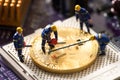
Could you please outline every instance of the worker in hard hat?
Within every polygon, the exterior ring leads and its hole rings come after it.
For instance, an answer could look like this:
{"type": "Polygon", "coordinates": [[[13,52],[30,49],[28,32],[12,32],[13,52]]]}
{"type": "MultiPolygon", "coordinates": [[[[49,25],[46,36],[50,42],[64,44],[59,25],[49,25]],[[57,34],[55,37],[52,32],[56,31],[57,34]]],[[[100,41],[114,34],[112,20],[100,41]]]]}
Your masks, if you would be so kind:
{"type": "Polygon", "coordinates": [[[81,7],[80,5],[75,5],[75,12],[76,20],[77,22],[79,18],[80,22],[80,29],[83,30],[83,24],[84,22],[87,28],[88,33],[90,33],[90,31],[89,27],[92,27],[93,26],[91,17],[90,16],[90,15],[86,9],[81,7]]]}
{"type": "Polygon", "coordinates": [[[51,39],[52,41],[51,36],[52,31],[54,34],[55,40],[57,41],[58,40],[58,36],[57,27],[54,25],[47,25],[43,30],[41,34],[42,38],[42,43],[41,44],[42,46],[41,47],[43,52],[46,53],[45,46],[46,40],[49,46],[51,50],[52,49],[55,47],[54,43],[51,43],[51,39]]]}
{"type": "Polygon", "coordinates": [[[95,38],[98,42],[100,47],[100,51],[99,55],[105,55],[106,54],[105,51],[106,46],[110,41],[109,37],[104,33],[99,33],[95,35],[92,35],[90,38],[90,40],[94,40],[95,38]]]}
{"type": "Polygon", "coordinates": [[[17,27],[16,30],[16,32],[13,37],[14,46],[15,48],[18,53],[19,60],[23,63],[24,61],[24,56],[22,54],[22,49],[24,46],[24,42],[23,33],[22,35],[23,30],[22,27],[17,27]]]}

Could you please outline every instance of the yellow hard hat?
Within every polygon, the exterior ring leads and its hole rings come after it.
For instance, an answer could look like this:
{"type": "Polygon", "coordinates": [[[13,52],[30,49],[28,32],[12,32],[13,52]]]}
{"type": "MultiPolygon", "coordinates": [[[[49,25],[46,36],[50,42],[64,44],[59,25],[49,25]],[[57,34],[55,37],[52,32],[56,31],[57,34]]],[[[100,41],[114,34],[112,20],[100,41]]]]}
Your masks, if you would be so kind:
{"type": "Polygon", "coordinates": [[[22,27],[17,27],[16,31],[19,33],[22,33],[23,31],[22,27]]]}
{"type": "Polygon", "coordinates": [[[57,29],[55,25],[51,25],[51,30],[53,31],[57,31],[57,29]]]}
{"type": "Polygon", "coordinates": [[[79,11],[81,8],[81,6],[79,5],[75,5],[75,11],[79,11]]]}

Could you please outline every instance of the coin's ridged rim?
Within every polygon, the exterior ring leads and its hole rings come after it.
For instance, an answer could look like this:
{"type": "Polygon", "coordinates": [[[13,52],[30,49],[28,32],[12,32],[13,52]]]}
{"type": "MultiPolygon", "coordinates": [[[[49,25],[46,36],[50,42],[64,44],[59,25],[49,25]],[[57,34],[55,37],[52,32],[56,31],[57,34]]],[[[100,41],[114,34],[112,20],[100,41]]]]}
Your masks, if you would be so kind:
{"type": "MultiPolygon", "coordinates": [[[[68,70],[64,69],[59,70],[61,69],[54,69],[45,65],[44,66],[42,62],[37,60],[36,58],[35,60],[34,54],[34,50],[33,52],[32,47],[30,51],[30,56],[33,62],[40,68],[46,71],[56,73],[69,73],[78,72],[87,68],[94,63],[97,57],[98,49],[97,52],[96,54],[95,52],[96,56],[92,59],[94,60],[90,60],[92,61],[87,64],[81,67],[76,68],[72,69],[66,69],[68,70]]],[[[34,41],[35,42],[34,40],[32,44],[34,45],[34,41]]],[[[98,47],[99,47],[99,46],[98,45],[98,47]]]]}

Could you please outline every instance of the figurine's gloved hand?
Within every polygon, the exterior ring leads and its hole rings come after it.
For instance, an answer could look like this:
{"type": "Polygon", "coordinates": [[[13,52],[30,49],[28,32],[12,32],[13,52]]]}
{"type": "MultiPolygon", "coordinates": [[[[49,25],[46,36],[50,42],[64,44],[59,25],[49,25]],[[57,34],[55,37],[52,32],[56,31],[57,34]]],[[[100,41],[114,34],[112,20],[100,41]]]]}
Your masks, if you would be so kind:
{"type": "Polygon", "coordinates": [[[42,50],[45,54],[46,52],[44,45],[43,47],[42,45],[42,50]]]}
{"type": "Polygon", "coordinates": [[[56,39],[56,45],[58,43],[58,39],[56,39]]]}
{"type": "Polygon", "coordinates": [[[93,26],[93,24],[90,24],[90,28],[94,27],[93,26]]]}
{"type": "Polygon", "coordinates": [[[75,20],[78,22],[78,19],[75,20]]]}
{"type": "Polygon", "coordinates": [[[24,42],[23,45],[24,48],[26,46],[26,42],[24,42]]]}
{"type": "Polygon", "coordinates": [[[18,51],[18,48],[15,48],[16,51],[18,51]]]}
{"type": "Polygon", "coordinates": [[[47,43],[51,43],[51,40],[47,40],[47,43]]]}
{"type": "Polygon", "coordinates": [[[96,36],[92,35],[89,40],[94,40],[96,38],[94,37],[96,36]]]}
{"type": "Polygon", "coordinates": [[[92,19],[89,19],[88,21],[91,25],[93,23],[92,19]]]}

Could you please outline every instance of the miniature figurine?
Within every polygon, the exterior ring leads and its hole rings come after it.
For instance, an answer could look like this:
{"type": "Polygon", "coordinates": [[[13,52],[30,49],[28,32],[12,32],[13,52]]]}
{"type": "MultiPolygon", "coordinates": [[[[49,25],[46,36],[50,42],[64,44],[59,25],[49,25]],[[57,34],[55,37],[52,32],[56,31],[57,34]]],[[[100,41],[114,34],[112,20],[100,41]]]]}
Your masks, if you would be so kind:
{"type": "Polygon", "coordinates": [[[43,30],[41,35],[42,37],[42,42],[41,46],[42,44],[41,48],[42,46],[42,50],[45,54],[46,53],[45,46],[46,40],[48,44],[51,50],[52,49],[54,48],[56,43],[57,43],[58,38],[58,34],[57,29],[55,25],[47,25],[43,30]],[[54,32],[55,39],[51,39],[51,37],[50,37],[52,32],[54,32]],[[54,43],[55,41],[55,45],[54,43]],[[54,41],[54,42],[53,43],[53,41],[54,41]]]}
{"type": "Polygon", "coordinates": [[[96,35],[94,35],[89,39],[92,40],[96,39],[98,42],[100,46],[100,54],[98,55],[105,55],[106,54],[105,51],[106,46],[110,41],[110,40],[106,34],[104,33],[99,33],[96,35]]]}
{"type": "Polygon", "coordinates": [[[24,42],[23,33],[22,35],[23,30],[22,27],[17,27],[16,32],[13,37],[14,46],[16,50],[18,53],[19,60],[23,63],[24,61],[24,55],[22,55],[22,49],[24,46],[25,45],[24,42]]]}
{"type": "Polygon", "coordinates": [[[75,5],[75,12],[76,20],[77,22],[79,17],[80,23],[80,27],[82,31],[83,29],[83,23],[85,23],[87,28],[88,33],[90,33],[90,31],[89,27],[93,27],[92,20],[89,13],[88,12],[85,8],[83,8],[79,5],[75,5]]]}
{"type": "Polygon", "coordinates": [[[120,4],[120,0],[112,0],[112,5],[114,9],[114,13],[116,14],[120,21],[120,6],[119,8],[120,4]]]}

